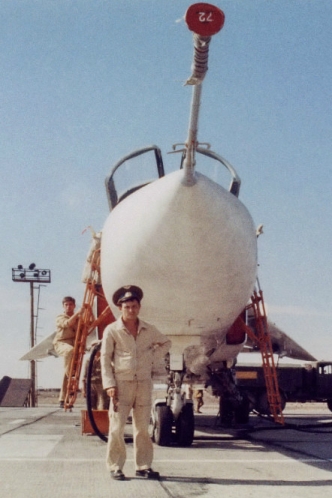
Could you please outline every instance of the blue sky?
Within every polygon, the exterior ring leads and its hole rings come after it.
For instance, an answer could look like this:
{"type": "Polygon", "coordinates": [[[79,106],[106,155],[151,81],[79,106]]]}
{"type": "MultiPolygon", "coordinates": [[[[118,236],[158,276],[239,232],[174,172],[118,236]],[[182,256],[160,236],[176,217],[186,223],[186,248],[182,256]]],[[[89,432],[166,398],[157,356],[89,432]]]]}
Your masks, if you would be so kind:
{"type": "MultiPolygon", "coordinates": [[[[133,149],[153,143],[161,147],[168,172],[177,167],[179,156],[166,156],[173,144],[185,141],[187,134],[191,89],[182,85],[189,76],[193,50],[192,37],[182,18],[191,2],[180,0],[90,0],[0,0],[0,97],[1,101],[0,156],[2,179],[1,213],[2,255],[0,266],[1,323],[0,376],[28,376],[28,364],[17,360],[29,347],[30,314],[29,285],[11,282],[11,268],[35,262],[38,267],[52,269],[52,283],[41,289],[38,340],[52,333],[63,295],[72,294],[81,302],[84,290],[81,275],[91,236],[81,232],[89,225],[100,231],[108,214],[104,180],[115,162],[133,149]]],[[[271,320],[319,359],[332,359],[331,225],[332,95],[332,3],[328,0],[231,0],[216,1],[227,17],[223,30],[213,38],[210,50],[209,71],[204,83],[198,138],[233,164],[242,180],[241,199],[251,212],[256,225],[263,223],[264,233],[259,240],[259,276],[271,320]]],[[[62,361],[50,357],[38,365],[38,379],[40,387],[58,387],[62,371],[62,361]]]]}

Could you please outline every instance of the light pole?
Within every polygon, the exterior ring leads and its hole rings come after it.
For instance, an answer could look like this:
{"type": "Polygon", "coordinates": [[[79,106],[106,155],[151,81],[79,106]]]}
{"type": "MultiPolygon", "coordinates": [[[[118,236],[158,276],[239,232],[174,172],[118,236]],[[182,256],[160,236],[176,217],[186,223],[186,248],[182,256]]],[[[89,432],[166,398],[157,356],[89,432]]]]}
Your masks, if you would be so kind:
{"type": "MultiPolygon", "coordinates": [[[[23,265],[18,265],[17,268],[12,268],[12,280],[15,282],[30,282],[30,348],[34,347],[35,343],[34,316],[34,283],[51,283],[51,271],[48,269],[37,269],[35,264],[31,263],[28,268],[23,268],[23,265]]],[[[30,406],[35,408],[36,402],[36,369],[35,360],[30,360],[31,393],[30,402],[30,406]]]]}

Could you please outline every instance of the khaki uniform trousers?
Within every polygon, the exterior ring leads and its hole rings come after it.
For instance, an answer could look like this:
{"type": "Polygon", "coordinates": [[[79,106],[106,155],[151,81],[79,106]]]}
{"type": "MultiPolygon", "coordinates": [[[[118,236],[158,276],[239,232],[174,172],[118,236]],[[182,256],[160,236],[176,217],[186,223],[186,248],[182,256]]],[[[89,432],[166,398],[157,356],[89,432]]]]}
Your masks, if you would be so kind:
{"type": "Polygon", "coordinates": [[[73,351],[73,346],[67,343],[59,341],[54,344],[54,349],[57,354],[64,357],[64,368],[65,372],[64,375],[61,389],[59,397],[59,401],[64,401],[65,399],[67,389],[68,379],[73,351]]]}
{"type": "Polygon", "coordinates": [[[117,411],[114,411],[112,399],[109,411],[109,430],[106,461],[107,467],[110,471],[122,470],[126,459],[126,449],[124,439],[124,432],[126,423],[131,409],[133,409],[132,414],[133,428],[134,454],[136,470],[143,470],[151,467],[153,456],[153,445],[148,431],[151,413],[152,395],[152,381],[150,379],[142,381],[117,381],[118,397],[117,411]]]}

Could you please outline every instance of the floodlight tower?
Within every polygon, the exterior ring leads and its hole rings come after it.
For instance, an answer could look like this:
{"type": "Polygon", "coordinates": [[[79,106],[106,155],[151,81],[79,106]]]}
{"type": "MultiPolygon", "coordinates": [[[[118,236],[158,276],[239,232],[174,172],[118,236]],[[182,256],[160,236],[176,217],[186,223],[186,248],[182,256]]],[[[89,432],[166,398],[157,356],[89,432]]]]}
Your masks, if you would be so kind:
{"type": "MultiPolygon", "coordinates": [[[[22,265],[18,265],[17,268],[12,268],[12,280],[15,282],[30,282],[30,348],[34,347],[35,343],[34,316],[34,283],[51,283],[51,271],[48,269],[37,269],[35,263],[31,263],[28,268],[24,268],[22,265]]],[[[31,393],[30,400],[30,407],[36,407],[36,369],[35,360],[30,360],[31,393]]]]}

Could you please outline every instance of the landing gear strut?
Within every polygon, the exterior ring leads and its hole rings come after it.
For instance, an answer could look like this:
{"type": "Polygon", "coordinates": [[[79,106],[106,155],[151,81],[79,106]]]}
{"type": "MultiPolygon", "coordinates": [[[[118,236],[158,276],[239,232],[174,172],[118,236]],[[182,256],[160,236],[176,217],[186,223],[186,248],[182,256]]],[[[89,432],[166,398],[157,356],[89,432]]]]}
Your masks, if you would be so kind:
{"type": "Polygon", "coordinates": [[[195,425],[193,405],[192,400],[187,399],[185,394],[182,390],[183,373],[179,372],[170,372],[169,377],[169,382],[166,400],[156,400],[153,407],[152,420],[153,425],[152,434],[153,439],[159,446],[169,446],[173,443],[183,447],[187,447],[192,444],[194,436],[195,425]]]}
{"type": "Polygon", "coordinates": [[[220,424],[226,427],[230,427],[235,424],[243,424],[248,423],[250,410],[249,399],[244,395],[239,392],[236,383],[233,369],[224,367],[220,367],[210,371],[210,376],[209,385],[211,385],[213,394],[220,397],[219,406],[219,410],[220,424]]]}

